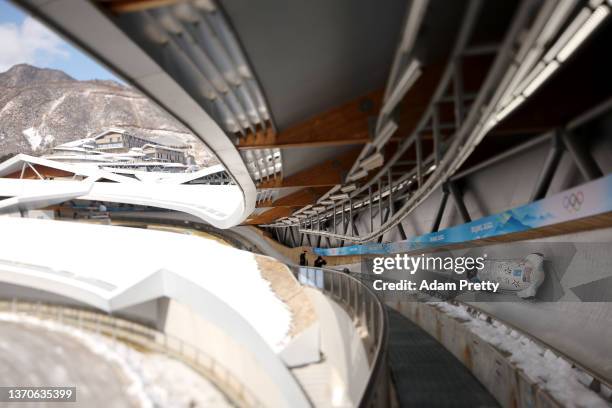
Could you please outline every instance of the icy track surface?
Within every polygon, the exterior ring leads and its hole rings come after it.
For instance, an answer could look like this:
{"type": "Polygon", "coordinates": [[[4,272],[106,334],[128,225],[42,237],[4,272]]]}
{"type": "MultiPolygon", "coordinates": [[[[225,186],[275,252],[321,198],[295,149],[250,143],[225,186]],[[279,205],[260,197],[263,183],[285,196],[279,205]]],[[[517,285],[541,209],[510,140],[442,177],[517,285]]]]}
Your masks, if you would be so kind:
{"type": "Polygon", "coordinates": [[[75,407],[99,408],[156,407],[173,408],[232,407],[225,397],[205,379],[188,367],[178,361],[156,353],[147,354],[136,351],[119,342],[114,342],[108,338],[57,323],[26,316],[0,312],[0,382],[4,385],[41,386],[77,386],[77,402],[68,404],[75,407]]]}
{"type": "Polygon", "coordinates": [[[273,350],[280,351],[286,343],[291,323],[291,313],[287,305],[275,295],[268,282],[262,277],[253,253],[236,249],[202,237],[163,231],[72,222],[6,217],[0,216],[0,229],[7,238],[0,247],[0,265],[19,267],[23,274],[36,280],[55,281],[86,290],[106,299],[111,299],[161,270],[171,271],[214,295],[238,312],[258,333],[273,350]]]}

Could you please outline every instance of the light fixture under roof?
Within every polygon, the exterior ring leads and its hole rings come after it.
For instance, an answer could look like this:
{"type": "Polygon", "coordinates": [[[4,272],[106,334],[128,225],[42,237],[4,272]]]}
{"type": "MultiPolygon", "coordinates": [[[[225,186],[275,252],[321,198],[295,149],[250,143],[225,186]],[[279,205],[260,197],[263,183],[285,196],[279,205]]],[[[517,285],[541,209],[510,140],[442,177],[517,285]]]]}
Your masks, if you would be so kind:
{"type": "Polygon", "coordinates": [[[348,180],[350,181],[354,181],[367,177],[368,173],[366,170],[360,170],[356,172],[349,176],[348,180]]]}
{"type": "Polygon", "coordinates": [[[355,184],[348,184],[350,185],[343,186],[341,189],[342,192],[347,193],[354,191],[357,188],[355,184]]]}
{"type": "Polygon", "coordinates": [[[381,109],[381,115],[387,115],[394,110],[397,105],[407,92],[421,75],[420,62],[417,60],[412,60],[406,69],[381,109]]]}
{"type": "Polygon", "coordinates": [[[584,41],[601,23],[610,13],[610,9],[605,5],[601,5],[594,11],[580,28],[576,32],[560,51],[557,55],[557,59],[561,62],[564,62],[584,41]]]}
{"type": "MultiPolygon", "coordinates": [[[[559,68],[610,14],[610,8],[600,1],[592,0],[589,6],[597,8],[593,11],[588,6],[581,9],[557,40],[550,48],[542,60],[530,72],[520,86],[514,90],[514,98],[495,114],[493,125],[506,117],[529,97],[556,72],[559,68]]],[[[480,131],[479,141],[491,127],[487,121],[486,131],[480,131]]],[[[553,25],[558,26],[559,21],[553,25]]]]}
{"type": "Polygon", "coordinates": [[[378,150],[387,143],[394,133],[397,131],[398,127],[397,123],[393,119],[389,119],[385,124],[380,132],[378,132],[375,138],[372,142],[372,144],[378,150]]]}
{"type": "Polygon", "coordinates": [[[360,167],[364,169],[365,170],[372,170],[382,166],[384,163],[384,156],[379,152],[375,152],[375,153],[362,160],[360,163],[360,167]]]}
{"type": "Polygon", "coordinates": [[[501,121],[503,119],[523,102],[525,101],[525,97],[521,95],[520,95],[513,100],[496,115],[496,117],[497,121],[501,121]]]}
{"type": "Polygon", "coordinates": [[[560,65],[557,61],[551,61],[531,82],[525,89],[523,92],[524,96],[527,97],[529,96],[537,89],[558,69],[560,65]]]}
{"type": "Polygon", "coordinates": [[[330,198],[331,199],[335,201],[348,199],[349,197],[349,195],[347,194],[334,194],[336,195],[331,195],[330,198]]]}

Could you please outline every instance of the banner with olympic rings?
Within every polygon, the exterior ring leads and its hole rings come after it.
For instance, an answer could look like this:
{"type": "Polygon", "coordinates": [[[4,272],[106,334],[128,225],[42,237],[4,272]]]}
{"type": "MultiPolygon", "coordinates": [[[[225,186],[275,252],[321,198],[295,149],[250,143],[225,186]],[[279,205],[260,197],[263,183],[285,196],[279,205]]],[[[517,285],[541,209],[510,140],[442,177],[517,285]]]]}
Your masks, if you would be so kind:
{"type": "Polygon", "coordinates": [[[314,252],[319,255],[330,256],[395,253],[399,253],[427,247],[451,243],[457,243],[498,236],[552,225],[612,211],[612,174],[581,185],[532,203],[528,204],[493,215],[484,217],[474,221],[435,232],[392,243],[372,243],[335,248],[315,248],[314,252]]]}

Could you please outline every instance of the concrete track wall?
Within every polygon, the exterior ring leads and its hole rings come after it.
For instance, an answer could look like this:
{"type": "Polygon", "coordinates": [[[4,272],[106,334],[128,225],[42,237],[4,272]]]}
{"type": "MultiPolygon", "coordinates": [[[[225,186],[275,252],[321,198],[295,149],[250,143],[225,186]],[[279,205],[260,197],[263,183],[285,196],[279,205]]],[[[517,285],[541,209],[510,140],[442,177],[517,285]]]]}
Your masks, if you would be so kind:
{"type": "Polygon", "coordinates": [[[431,304],[427,304],[415,301],[394,302],[389,305],[412,320],[442,344],[470,370],[504,408],[525,407],[559,407],[563,406],[551,396],[548,391],[537,385],[536,380],[530,378],[512,362],[511,356],[501,351],[472,332],[464,325],[462,320],[443,313],[431,304]]]}
{"type": "Polygon", "coordinates": [[[355,327],[354,323],[346,312],[338,304],[315,289],[306,289],[308,295],[314,304],[319,318],[320,326],[320,347],[324,357],[332,368],[331,385],[332,390],[332,400],[336,399],[336,406],[357,406],[368,380],[370,369],[366,353],[362,339],[355,327]]]}
{"type": "Polygon", "coordinates": [[[240,383],[244,384],[258,399],[262,403],[267,406],[272,406],[280,400],[277,395],[284,388],[284,384],[277,384],[264,372],[255,355],[249,350],[243,347],[231,337],[213,324],[203,319],[192,309],[171,299],[168,303],[162,331],[183,340],[187,343],[196,345],[204,351],[222,363],[240,383]]]}
{"type": "MultiPolygon", "coordinates": [[[[44,303],[68,305],[83,308],[90,308],[90,306],[70,298],[45,291],[13,284],[3,283],[0,286],[0,298],[9,300],[14,298],[23,301],[40,302],[44,303]]],[[[138,322],[158,330],[162,329],[163,314],[165,299],[157,299],[126,308],[115,314],[119,317],[138,322]]]]}
{"type": "MultiPolygon", "coordinates": [[[[447,253],[437,252],[438,256],[479,256],[485,253],[491,259],[520,259],[533,252],[543,253],[545,259],[544,266],[546,276],[534,299],[523,300],[510,293],[466,293],[459,295],[457,299],[470,304],[498,319],[539,340],[605,379],[612,381],[612,356],[608,339],[612,337],[612,304],[609,300],[612,293],[612,228],[526,241],[506,243],[454,250],[447,253]]],[[[383,277],[397,280],[409,278],[406,271],[386,271],[383,277]]],[[[385,292],[381,294],[389,301],[406,300],[406,294],[385,292]]],[[[346,265],[356,272],[361,272],[362,264],[346,265]]]]}

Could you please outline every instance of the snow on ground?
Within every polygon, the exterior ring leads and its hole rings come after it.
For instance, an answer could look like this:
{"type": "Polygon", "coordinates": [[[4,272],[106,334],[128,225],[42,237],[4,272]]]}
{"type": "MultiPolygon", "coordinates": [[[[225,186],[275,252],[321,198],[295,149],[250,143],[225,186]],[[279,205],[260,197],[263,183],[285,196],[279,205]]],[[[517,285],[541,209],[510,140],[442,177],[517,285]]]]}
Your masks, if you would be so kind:
{"type": "Polygon", "coordinates": [[[568,361],[536,343],[527,337],[508,327],[499,321],[493,320],[488,324],[486,314],[481,314],[476,317],[472,316],[463,305],[455,305],[444,302],[427,302],[451,316],[465,321],[471,331],[492,345],[511,354],[509,359],[526,373],[528,377],[550,392],[554,398],[568,408],[575,407],[600,407],[605,408],[610,406],[598,395],[584,386],[586,374],[572,367],[568,361]]]}
{"type": "Polygon", "coordinates": [[[30,127],[22,132],[23,134],[26,138],[32,149],[33,150],[37,150],[41,144],[42,140],[42,136],[38,133],[37,129],[30,127]]]}
{"type": "Polygon", "coordinates": [[[244,317],[274,351],[280,352],[288,340],[291,322],[291,313],[288,307],[273,291],[269,282],[262,277],[253,253],[240,250],[200,237],[169,232],[113,226],[97,225],[73,222],[0,217],[0,228],[5,236],[11,236],[0,248],[0,260],[22,265],[42,266],[45,270],[28,269],[26,274],[42,279],[49,279],[90,291],[109,299],[113,297],[158,271],[167,270],[185,278],[219,298],[244,317]],[[112,291],[103,290],[96,282],[103,282],[106,287],[115,287],[112,291]]]}
{"type": "Polygon", "coordinates": [[[53,142],[55,137],[51,135],[42,136],[36,128],[31,127],[22,131],[22,132],[25,137],[30,145],[32,150],[35,151],[40,148],[53,142]]]}
{"type": "Polygon", "coordinates": [[[233,406],[225,399],[222,393],[201,376],[190,368],[177,360],[155,353],[147,354],[139,352],[127,346],[121,342],[116,342],[104,336],[84,331],[52,321],[39,319],[35,317],[10,313],[0,313],[0,320],[38,326],[48,330],[65,334],[73,337],[94,353],[119,367],[130,385],[125,391],[144,408],[162,407],[169,408],[225,407],[233,406]]]}

